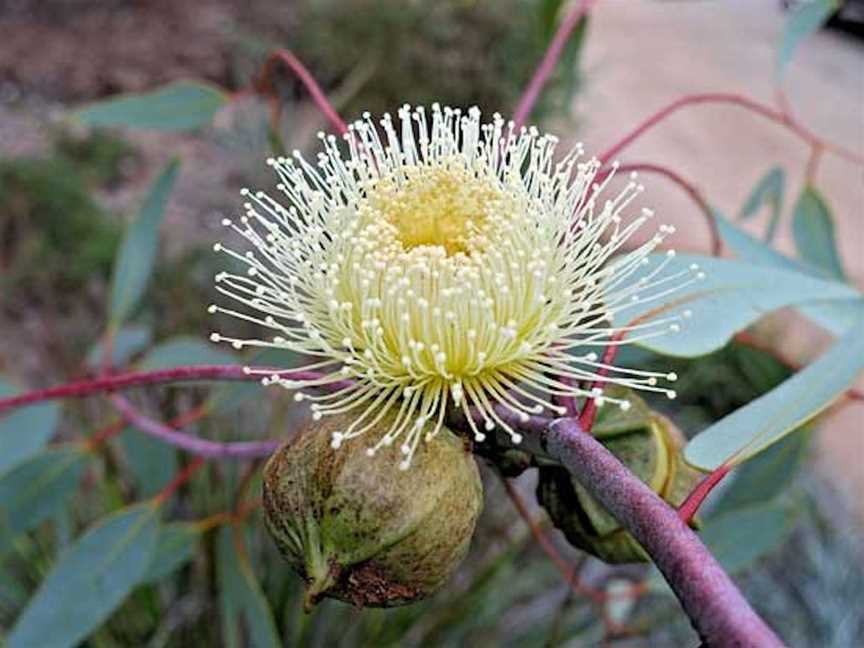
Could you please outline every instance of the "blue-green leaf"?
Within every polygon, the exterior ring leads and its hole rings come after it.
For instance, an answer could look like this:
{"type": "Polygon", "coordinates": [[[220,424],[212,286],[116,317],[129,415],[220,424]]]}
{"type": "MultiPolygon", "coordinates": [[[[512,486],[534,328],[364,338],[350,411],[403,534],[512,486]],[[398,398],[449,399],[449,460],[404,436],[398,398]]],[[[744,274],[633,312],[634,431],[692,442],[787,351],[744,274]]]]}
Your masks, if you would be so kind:
{"type": "Polygon", "coordinates": [[[238,358],[232,354],[213,344],[192,336],[179,336],[169,339],[154,347],[142,360],[139,369],[146,370],[165,369],[179,366],[196,364],[200,365],[207,364],[221,365],[226,364],[238,364],[238,358]]]}
{"type": "Polygon", "coordinates": [[[158,251],[159,230],[169,196],[173,188],[179,169],[179,161],[175,158],[165,168],[152,186],[135,220],[128,227],[115,262],[111,288],[110,317],[112,328],[116,329],[137,305],[149,281],[158,251]]]}
{"type": "MultiPolygon", "coordinates": [[[[241,381],[223,383],[215,389],[207,403],[207,410],[215,414],[223,414],[237,407],[247,400],[261,395],[265,388],[257,381],[242,382],[241,381]]],[[[303,362],[301,356],[293,352],[282,349],[267,349],[254,356],[249,364],[251,366],[287,369],[302,366],[303,362]]]]}
{"type": "Polygon", "coordinates": [[[219,529],[217,544],[217,564],[220,592],[219,591],[223,626],[223,638],[227,646],[244,645],[252,645],[258,648],[278,648],[281,644],[271,610],[245,555],[236,550],[233,534],[234,530],[228,526],[219,529]],[[243,641],[239,634],[242,626],[248,631],[248,641],[243,641]],[[245,624],[237,623],[241,616],[245,624]]]}
{"type": "Polygon", "coordinates": [[[808,263],[824,272],[833,279],[844,280],[845,276],[835,238],[835,228],[831,214],[826,202],[819,192],[813,186],[806,186],[795,204],[793,216],[793,233],[799,256],[808,263]]]}
{"type": "MultiPolygon", "coordinates": [[[[671,284],[666,284],[655,290],[643,290],[639,300],[626,304],[615,313],[614,322],[616,326],[622,326],[665,305],[670,309],[657,317],[669,317],[689,310],[693,316],[680,322],[681,330],[640,341],[641,345],[663,354],[690,357],[706,354],[724,346],[734,334],[750,325],[769,312],[785,306],[794,306],[818,300],[856,299],[860,294],[850,286],[836,282],[823,280],[798,272],[709,257],[680,255],[670,260],[654,281],[680,274],[679,282],[689,275],[696,276],[689,268],[697,265],[706,277],[657,299],[651,299],[652,295],[666,290],[671,284]]],[[[628,283],[648,276],[667,260],[666,255],[654,254],[628,278],[628,283]]]]}
{"type": "Polygon", "coordinates": [[[743,464],[733,472],[731,485],[723,491],[722,496],[716,506],[711,509],[710,516],[714,517],[737,510],[765,504],[781,496],[798,474],[806,456],[812,434],[808,428],[789,435],[767,450],[743,464]]]}
{"type": "Polygon", "coordinates": [[[75,646],[107,619],[145,575],[156,547],[159,526],[155,508],[151,502],[129,507],[111,514],[94,525],[68,550],[62,554],[18,619],[7,639],[9,648],[42,647],[62,648],[75,646]]]}
{"type": "Polygon", "coordinates": [[[123,450],[124,457],[137,486],[136,492],[140,498],[144,498],[156,495],[174,476],[178,469],[177,452],[174,447],[161,441],[134,428],[128,427],[122,433],[119,440],[123,450]]]}
{"type": "Polygon", "coordinates": [[[148,583],[155,583],[162,580],[191,560],[201,536],[200,527],[194,523],[179,522],[165,525],[160,530],[155,551],[147,571],[142,580],[148,583]]]}
{"type": "MultiPolygon", "coordinates": [[[[17,409],[5,414],[0,415],[0,475],[39,451],[53,435],[59,421],[60,407],[55,403],[46,403],[17,409]]],[[[0,378],[0,398],[13,396],[20,391],[0,378]]]]}
{"type": "MultiPolygon", "coordinates": [[[[719,233],[723,241],[739,259],[753,264],[790,270],[824,278],[824,274],[812,267],[783,255],[735,226],[725,218],[718,211],[714,210],[715,217],[719,233]]],[[[846,300],[815,301],[799,306],[799,311],[835,335],[841,335],[850,329],[857,319],[864,316],[864,296],[859,293],[856,297],[846,300]]]]}
{"type": "Polygon", "coordinates": [[[849,387],[864,368],[864,318],[817,360],[774,389],[725,417],[692,439],[685,448],[684,455],[687,462],[700,469],[710,471],[728,462],[737,465],[778,441],[826,408],[849,387]]]}
{"type": "Polygon", "coordinates": [[[780,167],[773,167],[760,179],[743,206],[739,217],[744,220],[754,216],[764,204],[770,206],[771,214],[769,224],[766,231],[765,240],[769,242],[773,239],[780,219],[784,196],[785,184],[785,171],[780,167]]]}
{"type": "MultiPolygon", "coordinates": [[[[149,327],[136,325],[128,325],[122,327],[113,334],[111,349],[111,366],[116,368],[125,366],[132,357],[146,348],[152,342],[152,332],[149,327]]],[[[101,340],[91,348],[87,356],[86,364],[93,369],[98,369],[102,367],[104,352],[104,345],[101,340]]]]}
{"type": "Polygon", "coordinates": [[[199,81],[183,80],[166,85],[146,93],[122,95],[92,104],[78,111],[75,116],[85,124],[98,127],[113,126],[153,129],[172,132],[187,131],[203,127],[211,123],[215,115],[228,101],[228,96],[216,87],[199,81]]]}
{"type": "Polygon", "coordinates": [[[795,51],[802,41],[821,27],[838,7],[838,0],[811,0],[792,12],[786,21],[777,53],[776,66],[776,78],[781,81],[788,64],[791,60],[795,51]]]}
{"type": "Polygon", "coordinates": [[[5,542],[36,527],[40,523],[61,511],[75,491],[88,455],[78,446],[67,445],[49,448],[20,463],[0,477],[0,555],[4,552],[5,542]]]}

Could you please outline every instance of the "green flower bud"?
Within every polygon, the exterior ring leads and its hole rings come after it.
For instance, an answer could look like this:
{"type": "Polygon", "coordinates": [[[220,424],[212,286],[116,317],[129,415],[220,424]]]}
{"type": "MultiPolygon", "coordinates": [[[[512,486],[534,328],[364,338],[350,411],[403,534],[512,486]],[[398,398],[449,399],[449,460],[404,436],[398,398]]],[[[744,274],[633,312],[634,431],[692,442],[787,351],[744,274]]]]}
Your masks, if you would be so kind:
{"type": "MultiPolygon", "coordinates": [[[[619,387],[609,387],[610,396],[629,400],[631,406],[626,412],[612,405],[601,407],[592,434],[642,481],[673,506],[679,505],[704,475],[685,464],[681,453],[685,440],[680,431],[666,418],[650,410],[643,400],[630,391],[619,387]]],[[[649,558],[640,545],[596,499],[561,466],[541,466],[537,491],[538,500],[571,544],[609,563],[646,562],[649,558]]]]}
{"type": "MultiPolygon", "coordinates": [[[[308,611],[321,597],[331,597],[360,606],[387,607],[407,604],[430,595],[445,583],[466,554],[482,504],[482,486],[475,461],[460,439],[445,428],[417,452],[408,471],[399,468],[405,457],[398,443],[380,448],[371,457],[361,439],[348,440],[335,450],[330,442],[334,431],[345,430],[352,421],[351,416],[331,416],[307,425],[272,455],[264,470],[263,495],[267,526],[283,555],[306,582],[306,607],[308,611]]],[[[384,416],[378,425],[386,433],[393,421],[384,416]]]]}

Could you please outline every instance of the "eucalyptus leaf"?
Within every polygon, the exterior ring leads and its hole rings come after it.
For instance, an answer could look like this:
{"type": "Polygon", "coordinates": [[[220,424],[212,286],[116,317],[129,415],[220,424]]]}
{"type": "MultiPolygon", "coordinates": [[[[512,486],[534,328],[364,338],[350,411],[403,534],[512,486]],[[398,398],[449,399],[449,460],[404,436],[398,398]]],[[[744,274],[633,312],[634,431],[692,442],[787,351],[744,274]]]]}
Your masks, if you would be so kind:
{"type": "Polygon", "coordinates": [[[743,464],[733,472],[731,485],[723,491],[722,496],[716,506],[711,509],[710,516],[714,517],[742,509],[764,504],[781,496],[788,488],[797,475],[805,459],[812,435],[811,429],[797,431],[787,436],[770,448],[743,464]]]}
{"type": "Polygon", "coordinates": [[[795,205],[793,216],[793,233],[797,250],[800,257],[832,278],[845,281],[845,275],[836,242],[834,221],[824,197],[813,187],[808,185],[802,192],[795,205]]]}
{"type": "Polygon", "coordinates": [[[6,542],[10,541],[15,537],[32,529],[45,520],[61,512],[68,502],[80,479],[88,455],[80,446],[68,445],[48,448],[20,463],[0,477],[0,555],[4,552],[6,542]]]}
{"type": "MultiPolygon", "coordinates": [[[[0,475],[39,452],[55,433],[60,415],[60,406],[55,403],[45,403],[16,409],[10,412],[0,415],[0,475]]],[[[0,378],[0,398],[15,396],[20,391],[0,378]]]]}
{"type": "Polygon", "coordinates": [[[693,438],[685,447],[684,456],[687,462],[701,470],[710,471],[724,464],[737,465],[780,440],[787,434],[815,416],[827,407],[849,387],[864,368],[864,319],[860,319],[850,332],[836,342],[825,354],[774,389],[725,417],[693,438]]]}
{"type": "MultiPolygon", "coordinates": [[[[720,236],[723,241],[739,259],[757,265],[786,269],[824,278],[824,274],[811,267],[780,253],[751,236],[731,223],[718,211],[714,209],[714,214],[720,236]]],[[[841,335],[850,329],[857,319],[864,316],[864,295],[858,293],[854,298],[842,300],[813,301],[799,306],[798,310],[834,335],[841,335]]]]}
{"type": "MultiPolygon", "coordinates": [[[[257,381],[235,381],[231,382],[224,382],[213,390],[211,397],[207,400],[207,410],[215,414],[224,414],[238,407],[243,403],[251,399],[262,395],[265,388],[257,381]]],[[[300,367],[304,364],[301,356],[289,350],[272,348],[260,352],[254,356],[248,364],[254,367],[266,367],[284,369],[300,367]]]]}
{"type": "Polygon", "coordinates": [[[164,525],[160,530],[155,550],[147,570],[142,580],[148,583],[154,583],[159,582],[190,561],[194,555],[201,536],[200,527],[194,523],[176,522],[164,525]]]}
{"type": "Polygon", "coordinates": [[[770,207],[771,214],[765,237],[766,242],[773,240],[781,215],[785,189],[785,171],[780,167],[772,167],[759,181],[742,207],[740,218],[745,220],[754,216],[764,204],[770,207]]]}
{"type": "Polygon", "coordinates": [[[179,366],[196,364],[200,365],[211,364],[217,365],[238,363],[238,358],[232,354],[202,339],[190,336],[178,336],[169,339],[153,347],[142,360],[139,366],[140,370],[151,370],[171,368],[179,366]]]}
{"type": "Polygon", "coordinates": [[[114,264],[114,272],[112,280],[110,306],[110,321],[113,329],[117,329],[137,305],[141,298],[150,279],[158,251],[159,230],[169,196],[173,188],[179,169],[179,161],[175,158],[165,168],[150,189],[136,218],[128,227],[114,264]]]}
{"type": "Polygon", "coordinates": [[[776,78],[781,80],[790,61],[795,51],[803,40],[821,27],[838,7],[838,0],[810,0],[792,12],[786,20],[777,52],[776,67],[776,78]]]}
{"type": "Polygon", "coordinates": [[[146,498],[157,494],[174,477],[178,469],[177,451],[173,446],[144,433],[132,427],[127,427],[120,435],[119,440],[127,464],[137,487],[136,492],[139,497],[146,498]]]}
{"type": "Polygon", "coordinates": [[[159,527],[156,507],[150,502],[119,510],[96,523],[75,544],[62,554],[19,617],[7,638],[8,648],[43,647],[61,648],[76,646],[110,616],[145,575],[156,548],[159,527]]]}
{"type": "MultiPolygon", "coordinates": [[[[126,325],[113,333],[111,344],[111,366],[116,368],[125,366],[132,357],[146,348],[152,342],[152,332],[149,327],[137,325],[126,325]]],[[[91,348],[87,356],[86,365],[92,369],[98,369],[102,367],[104,352],[104,344],[100,341],[91,348]]]]}
{"type": "Polygon", "coordinates": [[[639,344],[662,354],[687,357],[699,356],[721,348],[738,332],[775,309],[817,301],[857,299],[860,294],[850,286],[837,282],[823,280],[795,271],[766,267],[743,262],[683,254],[672,258],[655,253],[647,258],[647,263],[638,267],[627,279],[629,284],[659,271],[649,282],[670,279],[658,288],[643,290],[638,301],[632,301],[620,306],[614,316],[615,326],[624,326],[640,317],[648,317],[662,309],[662,314],[653,316],[652,320],[677,316],[682,319],[664,329],[658,328],[652,336],[640,340],[639,344]],[[673,283],[684,284],[689,276],[691,282],[677,290],[668,290],[673,283]],[[694,268],[705,275],[703,280],[698,280],[694,268]],[[672,326],[680,326],[680,331],[673,331],[672,326]]]}
{"type": "Polygon", "coordinates": [[[281,644],[271,610],[245,554],[237,551],[235,544],[234,529],[228,525],[219,530],[217,542],[217,568],[220,592],[219,592],[223,626],[223,637],[227,646],[247,645],[241,638],[240,633],[241,626],[248,631],[248,644],[261,648],[278,648],[281,644]],[[245,624],[238,623],[241,617],[245,624]]]}
{"type": "Polygon", "coordinates": [[[193,130],[210,124],[216,113],[228,102],[228,95],[211,84],[189,80],[181,80],[144,93],[122,95],[91,104],[75,113],[77,119],[90,126],[122,126],[176,132],[193,130]]]}

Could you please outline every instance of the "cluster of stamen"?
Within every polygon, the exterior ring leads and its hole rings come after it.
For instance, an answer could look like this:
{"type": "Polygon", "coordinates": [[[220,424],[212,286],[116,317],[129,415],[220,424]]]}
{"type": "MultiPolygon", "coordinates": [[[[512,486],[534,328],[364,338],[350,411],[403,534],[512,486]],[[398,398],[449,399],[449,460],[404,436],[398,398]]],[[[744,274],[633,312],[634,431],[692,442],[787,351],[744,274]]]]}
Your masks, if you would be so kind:
{"type": "Polygon", "coordinates": [[[442,428],[448,408],[462,408],[478,442],[490,431],[500,427],[517,443],[522,437],[506,421],[549,410],[560,415],[552,396],[597,396],[584,385],[600,379],[638,389],[675,393],[658,383],[675,375],[606,366],[596,352],[623,335],[631,342],[677,330],[687,311],[621,327],[613,324],[629,308],[660,299],[699,277],[698,269],[668,274],[663,263],[637,281],[630,279],[673,228],[662,225],[649,241],[624,252],[624,245],[652,213],[646,209],[625,225],[620,214],[643,189],[633,178],[614,199],[599,201],[610,175],[597,185],[598,160],[582,161],[581,146],[555,162],[556,139],[532,129],[517,130],[499,116],[482,125],[477,108],[464,113],[435,105],[429,123],[424,109],[401,108],[396,123],[386,114],[377,129],[367,114],[343,138],[349,154],[344,157],[336,138],[321,135],[325,147],[314,167],[300,155],[269,160],[279,177],[285,205],[261,192],[246,192],[245,216],[225,223],[249,241],[253,249],[244,253],[216,246],[248,266],[244,274],[220,273],[216,289],[247,308],[240,310],[211,306],[211,312],[226,312],[276,331],[269,340],[246,340],[213,335],[236,346],[270,346],[290,349],[311,358],[307,368],[321,373],[317,380],[292,380],[290,373],[267,373],[263,382],[300,390],[295,398],[310,401],[315,417],[354,410],[354,423],[332,436],[335,447],[378,426],[388,412],[396,412],[388,429],[368,446],[368,452],[399,442],[408,467],[422,437],[433,437],[442,428]]]}

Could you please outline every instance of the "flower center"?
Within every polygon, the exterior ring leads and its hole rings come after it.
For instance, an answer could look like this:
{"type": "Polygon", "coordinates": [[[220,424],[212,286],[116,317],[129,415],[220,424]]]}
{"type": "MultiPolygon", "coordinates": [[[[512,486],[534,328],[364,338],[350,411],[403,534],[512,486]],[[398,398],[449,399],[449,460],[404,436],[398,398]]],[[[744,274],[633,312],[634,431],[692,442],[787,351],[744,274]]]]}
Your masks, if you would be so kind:
{"type": "Polygon", "coordinates": [[[454,157],[436,162],[434,166],[416,165],[401,167],[398,174],[379,180],[367,195],[367,205],[395,229],[396,237],[406,251],[425,246],[443,248],[448,256],[472,253],[472,240],[487,226],[490,215],[503,199],[503,194],[488,178],[480,177],[466,165],[464,160],[454,157]]]}

